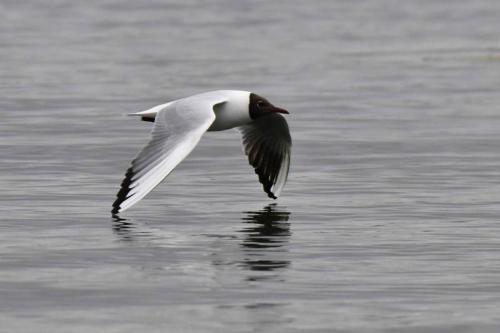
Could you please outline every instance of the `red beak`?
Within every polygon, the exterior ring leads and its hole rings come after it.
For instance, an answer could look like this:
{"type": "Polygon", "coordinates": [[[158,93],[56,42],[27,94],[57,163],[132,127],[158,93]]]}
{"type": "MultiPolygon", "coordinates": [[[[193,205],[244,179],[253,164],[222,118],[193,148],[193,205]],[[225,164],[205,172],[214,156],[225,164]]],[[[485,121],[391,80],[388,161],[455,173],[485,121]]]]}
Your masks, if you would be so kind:
{"type": "Polygon", "coordinates": [[[279,113],[288,114],[290,113],[286,110],[281,108],[275,107],[272,110],[272,112],[279,113]]]}

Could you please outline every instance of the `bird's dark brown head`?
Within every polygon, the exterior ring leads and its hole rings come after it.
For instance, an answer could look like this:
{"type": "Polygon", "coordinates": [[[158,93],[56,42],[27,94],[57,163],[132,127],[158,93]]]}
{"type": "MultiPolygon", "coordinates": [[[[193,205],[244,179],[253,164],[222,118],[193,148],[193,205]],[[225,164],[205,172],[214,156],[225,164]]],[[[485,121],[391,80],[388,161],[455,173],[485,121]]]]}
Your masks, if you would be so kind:
{"type": "Polygon", "coordinates": [[[288,114],[288,111],[281,108],[276,107],[273,105],[266,99],[256,94],[252,93],[250,95],[249,109],[250,119],[256,119],[268,115],[276,113],[281,113],[288,114]]]}

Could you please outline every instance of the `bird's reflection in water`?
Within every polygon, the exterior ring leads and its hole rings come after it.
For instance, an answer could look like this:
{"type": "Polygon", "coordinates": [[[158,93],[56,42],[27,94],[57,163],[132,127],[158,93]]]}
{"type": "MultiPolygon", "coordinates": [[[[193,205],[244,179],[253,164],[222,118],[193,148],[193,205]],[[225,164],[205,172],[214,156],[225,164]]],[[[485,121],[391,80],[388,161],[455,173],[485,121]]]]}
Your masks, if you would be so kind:
{"type": "MultiPolygon", "coordinates": [[[[291,213],[284,208],[275,204],[270,204],[260,210],[244,212],[242,219],[244,227],[239,230],[243,237],[236,237],[232,235],[215,235],[217,239],[228,240],[228,244],[236,242],[242,251],[235,252],[215,250],[215,257],[222,253],[230,258],[224,258],[214,261],[214,265],[232,265],[236,264],[252,271],[271,271],[288,267],[290,263],[287,245],[291,234],[289,220],[291,213]],[[238,258],[234,258],[235,253],[238,258]]],[[[169,232],[165,232],[161,229],[155,228],[143,223],[139,224],[135,221],[113,216],[112,229],[120,241],[128,242],[154,244],[173,243],[178,236],[169,232]]],[[[247,276],[247,280],[262,280],[274,277],[266,274],[253,275],[256,276],[247,276]]],[[[218,249],[221,243],[216,243],[218,249]]]]}
{"type": "Polygon", "coordinates": [[[131,242],[141,240],[154,239],[155,237],[154,233],[147,231],[143,230],[141,231],[135,223],[126,219],[122,218],[117,215],[113,215],[112,220],[112,228],[113,232],[117,235],[120,241],[127,242],[131,242]]]}
{"type": "Polygon", "coordinates": [[[129,222],[125,219],[118,217],[120,216],[114,215],[112,219],[113,219],[112,228],[114,233],[123,241],[133,241],[133,233],[135,226],[133,223],[129,222]]]}
{"type": "Polygon", "coordinates": [[[275,204],[271,204],[264,207],[263,210],[246,212],[246,216],[242,218],[246,226],[239,231],[246,235],[241,245],[245,253],[245,257],[241,264],[253,271],[271,271],[280,268],[287,268],[291,262],[282,258],[286,256],[286,250],[283,246],[287,244],[291,234],[289,222],[290,212],[275,204]]]}

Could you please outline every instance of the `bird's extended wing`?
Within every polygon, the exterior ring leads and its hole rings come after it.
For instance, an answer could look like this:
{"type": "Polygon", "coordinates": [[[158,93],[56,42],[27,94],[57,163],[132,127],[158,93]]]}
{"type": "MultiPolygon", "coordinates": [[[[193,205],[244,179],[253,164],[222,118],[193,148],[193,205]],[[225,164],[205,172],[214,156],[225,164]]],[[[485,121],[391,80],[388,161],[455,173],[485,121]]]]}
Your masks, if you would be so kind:
{"type": "Polygon", "coordinates": [[[278,114],[271,114],[257,119],[248,125],[239,127],[243,137],[243,144],[245,153],[248,157],[249,162],[254,168],[256,173],[259,177],[259,181],[263,184],[263,188],[270,198],[276,199],[280,193],[286,182],[288,174],[290,162],[291,148],[292,144],[288,126],[285,118],[278,114]]]}
{"type": "Polygon", "coordinates": [[[155,119],[149,143],[144,147],[132,162],[126,174],[113,206],[112,213],[116,214],[130,208],[145,196],[165,178],[194,148],[215,119],[213,106],[227,101],[223,96],[211,96],[201,95],[195,98],[182,99],[168,105],[157,113],[155,119]]]}

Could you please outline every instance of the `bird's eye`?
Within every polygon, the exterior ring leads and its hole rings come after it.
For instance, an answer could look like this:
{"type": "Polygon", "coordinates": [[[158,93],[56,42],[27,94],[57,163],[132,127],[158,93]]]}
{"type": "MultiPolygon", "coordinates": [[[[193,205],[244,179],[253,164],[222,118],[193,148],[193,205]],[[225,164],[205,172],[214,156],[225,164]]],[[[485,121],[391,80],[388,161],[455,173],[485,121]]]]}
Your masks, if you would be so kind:
{"type": "Polygon", "coordinates": [[[258,101],[257,104],[256,104],[259,109],[264,107],[265,105],[264,101],[258,101]]]}

